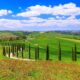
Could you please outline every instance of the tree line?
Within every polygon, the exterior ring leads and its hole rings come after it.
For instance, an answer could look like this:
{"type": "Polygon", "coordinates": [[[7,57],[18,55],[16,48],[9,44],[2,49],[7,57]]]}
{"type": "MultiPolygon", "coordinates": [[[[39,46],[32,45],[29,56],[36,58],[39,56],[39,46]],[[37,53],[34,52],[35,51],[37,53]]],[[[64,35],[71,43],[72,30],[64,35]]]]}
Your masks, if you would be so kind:
{"type": "MultiPolygon", "coordinates": [[[[8,44],[8,46],[3,46],[2,50],[3,48],[3,54],[5,57],[7,53],[8,53],[9,58],[11,53],[12,53],[14,57],[16,55],[17,59],[19,56],[19,52],[21,52],[21,57],[24,58],[24,51],[26,47],[25,48],[25,44],[11,44],[13,45],[8,44]],[[15,54],[15,53],[16,53],[17,54],[15,54]]],[[[71,49],[72,54],[71,52],[72,56],[70,57],[72,57],[72,61],[77,61],[77,48],[75,43],[73,48],[72,46],[72,51],[71,49]]],[[[35,60],[39,60],[40,56],[40,48],[38,44],[35,46],[35,60]]],[[[61,43],[59,40],[58,47],[58,60],[61,61],[62,59],[62,50],[61,43]]],[[[46,58],[44,59],[49,60],[50,60],[50,47],[47,43],[45,51],[46,56],[45,54],[46,58]]],[[[31,59],[31,46],[29,43],[28,48],[28,58],[31,59]]]]}

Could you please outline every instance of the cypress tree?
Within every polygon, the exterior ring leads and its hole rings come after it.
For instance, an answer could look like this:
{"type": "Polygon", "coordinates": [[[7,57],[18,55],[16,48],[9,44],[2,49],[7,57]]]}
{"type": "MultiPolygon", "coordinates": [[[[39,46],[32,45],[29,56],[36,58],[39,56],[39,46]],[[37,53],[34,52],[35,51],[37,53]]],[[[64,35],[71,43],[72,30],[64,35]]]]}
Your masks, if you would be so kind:
{"type": "Polygon", "coordinates": [[[58,60],[61,61],[61,45],[59,40],[59,49],[58,60]]]}
{"type": "Polygon", "coordinates": [[[14,45],[14,51],[16,54],[16,45],[14,45]]]}
{"type": "Polygon", "coordinates": [[[14,57],[14,45],[12,45],[12,53],[14,57]]]}
{"type": "Polygon", "coordinates": [[[31,59],[31,47],[29,43],[29,59],[31,59]]]}
{"type": "Polygon", "coordinates": [[[8,52],[7,46],[5,46],[5,57],[8,52]]]}
{"type": "Polygon", "coordinates": [[[16,50],[17,56],[18,58],[18,45],[17,47],[17,52],[16,50]]]}
{"type": "Polygon", "coordinates": [[[7,46],[5,46],[5,57],[8,52],[7,46]]]}
{"type": "Polygon", "coordinates": [[[37,45],[37,57],[39,60],[39,45],[37,45]]]}
{"type": "Polygon", "coordinates": [[[35,60],[37,60],[37,47],[35,47],[35,60]]]}
{"type": "Polygon", "coordinates": [[[20,51],[21,46],[22,45],[18,44],[18,50],[20,51]]]}
{"type": "Polygon", "coordinates": [[[22,59],[23,57],[23,53],[24,49],[23,44],[21,48],[22,50],[22,59]]]}
{"type": "Polygon", "coordinates": [[[47,44],[46,49],[46,60],[49,60],[49,46],[47,44]]]}
{"type": "Polygon", "coordinates": [[[74,61],[77,61],[77,50],[76,45],[75,43],[74,50],[74,61]]]}
{"type": "Polygon", "coordinates": [[[11,54],[12,52],[12,43],[11,45],[11,54]]]}
{"type": "Polygon", "coordinates": [[[4,46],[3,48],[3,56],[5,56],[6,55],[5,48],[4,46]]]}
{"type": "Polygon", "coordinates": [[[35,59],[38,60],[39,58],[39,45],[36,45],[35,50],[35,59]]]}
{"type": "Polygon", "coordinates": [[[10,46],[8,48],[9,50],[9,54],[8,52],[9,55],[9,59],[10,57],[10,46]]]}
{"type": "Polygon", "coordinates": [[[72,61],[74,61],[74,51],[72,46],[72,61]]]}
{"type": "Polygon", "coordinates": [[[24,51],[25,49],[25,42],[23,45],[24,51]]]}

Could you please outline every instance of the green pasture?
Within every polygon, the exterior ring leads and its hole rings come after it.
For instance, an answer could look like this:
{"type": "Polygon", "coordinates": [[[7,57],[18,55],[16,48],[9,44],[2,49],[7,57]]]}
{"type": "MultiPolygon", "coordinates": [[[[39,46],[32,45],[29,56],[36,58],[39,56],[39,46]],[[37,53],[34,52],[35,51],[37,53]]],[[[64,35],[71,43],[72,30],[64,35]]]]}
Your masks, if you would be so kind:
{"type": "MultiPolygon", "coordinates": [[[[72,60],[71,56],[72,58],[72,46],[73,48],[75,43],[77,47],[77,62],[79,62],[80,60],[80,44],[79,39],[77,43],[77,41],[74,40],[76,39],[72,39],[72,42],[70,39],[70,41],[66,39],[60,39],[65,36],[65,37],[68,35],[63,35],[56,33],[31,33],[33,34],[29,34],[26,40],[22,41],[24,40],[11,41],[11,42],[10,41],[6,42],[5,40],[5,42],[1,42],[1,44],[6,43],[10,42],[8,43],[17,43],[15,44],[20,43],[25,43],[24,58],[28,58],[29,54],[28,56],[28,47],[30,43],[31,47],[31,59],[35,59],[35,48],[38,43],[40,49],[40,53],[38,54],[40,54],[40,58],[38,59],[43,60],[47,59],[46,58],[46,46],[48,43],[49,47],[50,55],[50,60],[52,60],[57,61],[58,59],[58,52],[59,40],[61,44],[62,56],[62,61],[71,62],[72,60]]],[[[3,59],[2,53],[2,49],[0,47],[0,54],[1,52],[0,56],[1,54],[0,58],[3,59]]],[[[21,52],[19,52],[19,57],[21,57],[21,52]]]]}

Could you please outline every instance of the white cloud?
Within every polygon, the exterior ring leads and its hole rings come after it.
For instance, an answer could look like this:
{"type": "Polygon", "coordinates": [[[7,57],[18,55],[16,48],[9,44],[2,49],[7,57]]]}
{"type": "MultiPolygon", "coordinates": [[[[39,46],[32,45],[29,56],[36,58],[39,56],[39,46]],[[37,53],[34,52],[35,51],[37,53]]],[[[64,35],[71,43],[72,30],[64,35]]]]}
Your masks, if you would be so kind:
{"type": "Polygon", "coordinates": [[[2,16],[7,15],[12,13],[12,11],[11,10],[7,10],[1,9],[0,12],[0,16],[2,16]]]}
{"type": "MultiPolygon", "coordinates": [[[[0,27],[12,28],[14,29],[18,28],[19,30],[19,28],[28,29],[30,26],[32,30],[33,27],[36,31],[36,28],[43,28],[48,29],[52,28],[50,29],[56,29],[54,28],[59,29],[57,28],[61,29],[65,29],[72,28],[77,29],[75,28],[80,26],[80,19],[78,19],[77,20],[76,15],[80,15],[80,7],[78,7],[73,3],[67,3],[69,4],[60,5],[52,7],[51,6],[47,7],[48,6],[42,6],[38,5],[29,7],[26,9],[26,11],[16,14],[15,16],[13,13],[13,17],[16,16],[15,17],[14,21],[13,19],[7,19],[3,18],[5,19],[0,19],[0,27]],[[54,17],[45,18],[45,19],[41,17],[36,17],[42,14],[45,14],[43,15],[50,14],[56,16],[54,17]],[[16,19],[18,15],[19,18],[19,16],[23,17],[26,19],[22,19],[20,20],[16,19]],[[26,17],[30,18],[28,20],[26,17]],[[64,17],[69,16],[66,18],[64,17]]],[[[3,14],[6,15],[12,13],[12,12],[7,11],[7,13],[5,12],[7,14],[3,14]]]]}
{"type": "Polygon", "coordinates": [[[41,14],[50,14],[52,9],[51,7],[42,6],[38,5],[34,6],[28,7],[29,8],[25,10],[27,11],[20,13],[18,13],[17,16],[28,17],[37,16],[41,14]]]}
{"type": "Polygon", "coordinates": [[[19,21],[21,20],[17,20],[7,19],[0,19],[0,27],[4,27],[11,28],[15,28],[19,27],[20,29],[20,27],[25,26],[19,21]]]}
{"type": "Polygon", "coordinates": [[[80,7],[77,7],[74,3],[70,3],[68,4],[61,5],[54,7],[53,6],[53,10],[52,14],[55,15],[80,15],[80,7]]]}
{"type": "Polygon", "coordinates": [[[75,27],[76,29],[76,26],[80,26],[80,20],[75,19],[73,20],[68,19],[66,20],[56,20],[53,18],[45,19],[33,17],[29,20],[19,20],[5,19],[0,19],[0,27],[13,28],[14,29],[18,28],[19,30],[19,28],[28,29],[28,27],[36,28],[34,29],[37,30],[35,29],[39,27],[43,28],[41,29],[46,28],[44,29],[52,27],[54,30],[54,27],[59,28],[63,28],[61,29],[68,27],[72,26],[71,27],[73,26],[73,29],[75,27]]]}
{"type": "Polygon", "coordinates": [[[28,17],[38,16],[42,14],[46,14],[57,15],[75,15],[73,16],[78,15],[80,15],[80,7],[78,7],[73,3],[67,3],[69,4],[60,5],[52,7],[50,5],[49,7],[45,6],[41,6],[39,5],[28,7],[29,8],[25,10],[27,11],[22,12],[17,14],[17,16],[28,17]]]}

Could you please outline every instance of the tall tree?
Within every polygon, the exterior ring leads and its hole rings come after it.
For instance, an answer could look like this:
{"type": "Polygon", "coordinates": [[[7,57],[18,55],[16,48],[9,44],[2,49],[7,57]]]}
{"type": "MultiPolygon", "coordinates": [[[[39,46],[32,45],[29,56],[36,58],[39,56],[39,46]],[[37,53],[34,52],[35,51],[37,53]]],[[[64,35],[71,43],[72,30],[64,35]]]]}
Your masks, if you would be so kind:
{"type": "Polygon", "coordinates": [[[6,54],[5,50],[5,46],[3,46],[3,53],[4,57],[6,54]]]}
{"type": "Polygon", "coordinates": [[[17,52],[17,59],[18,57],[18,46],[17,44],[17,49],[16,54],[17,52]]]}
{"type": "Polygon", "coordinates": [[[49,60],[49,45],[47,45],[46,48],[46,60],[49,60]]]}
{"type": "Polygon", "coordinates": [[[75,43],[74,48],[74,61],[77,61],[77,48],[75,43]]]}
{"type": "Polygon", "coordinates": [[[9,55],[9,59],[10,57],[10,52],[11,54],[10,50],[11,52],[10,47],[9,45],[8,50],[9,48],[9,54],[8,52],[9,55]]]}
{"type": "Polygon", "coordinates": [[[14,57],[14,45],[12,45],[12,53],[14,57]]]}
{"type": "Polygon", "coordinates": [[[29,59],[31,59],[31,47],[29,43],[29,59]]]}
{"type": "Polygon", "coordinates": [[[72,46],[72,61],[74,61],[74,48],[72,46]]]}
{"type": "Polygon", "coordinates": [[[24,48],[23,44],[21,48],[22,52],[22,57],[23,59],[23,55],[24,51],[23,53],[24,49],[24,48]]]}
{"type": "Polygon", "coordinates": [[[58,60],[61,61],[61,44],[59,40],[59,49],[58,60]]]}
{"type": "Polygon", "coordinates": [[[37,57],[39,60],[39,45],[37,45],[37,57]]]}
{"type": "Polygon", "coordinates": [[[35,59],[38,60],[39,58],[39,45],[36,45],[35,50],[35,59]]]}

